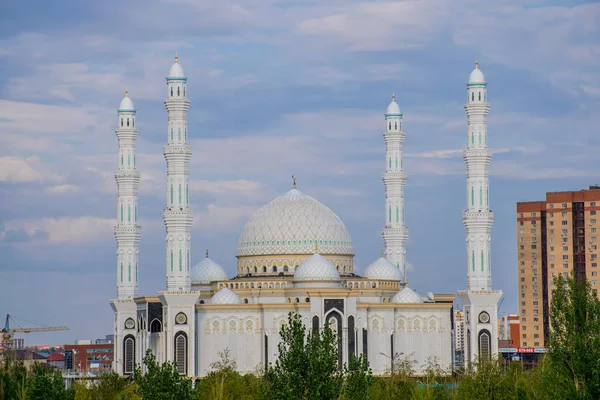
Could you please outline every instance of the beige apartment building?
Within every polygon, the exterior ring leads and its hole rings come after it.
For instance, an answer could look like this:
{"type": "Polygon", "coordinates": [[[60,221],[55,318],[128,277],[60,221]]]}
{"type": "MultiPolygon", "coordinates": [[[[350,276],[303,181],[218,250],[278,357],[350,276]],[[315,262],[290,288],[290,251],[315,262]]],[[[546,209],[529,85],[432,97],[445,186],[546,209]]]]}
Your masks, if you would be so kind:
{"type": "Polygon", "coordinates": [[[545,201],[521,202],[517,203],[517,243],[519,310],[520,322],[520,343],[522,347],[545,347],[549,324],[549,311],[554,277],[560,274],[567,276],[573,271],[580,277],[588,278],[596,295],[600,286],[598,282],[598,251],[597,234],[600,205],[600,186],[591,186],[588,190],[568,192],[547,192],[545,201]]]}

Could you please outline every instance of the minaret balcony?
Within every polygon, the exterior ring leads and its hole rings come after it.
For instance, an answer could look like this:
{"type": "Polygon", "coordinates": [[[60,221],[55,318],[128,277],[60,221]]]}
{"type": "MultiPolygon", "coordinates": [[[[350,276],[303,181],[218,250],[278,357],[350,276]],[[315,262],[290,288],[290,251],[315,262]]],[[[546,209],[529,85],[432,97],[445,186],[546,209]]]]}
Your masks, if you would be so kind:
{"type": "Polygon", "coordinates": [[[382,179],[385,185],[393,183],[398,183],[403,184],[406,182],[407,178],[407,174],[403,171],[387,171],[382,174],[382,179]]]}

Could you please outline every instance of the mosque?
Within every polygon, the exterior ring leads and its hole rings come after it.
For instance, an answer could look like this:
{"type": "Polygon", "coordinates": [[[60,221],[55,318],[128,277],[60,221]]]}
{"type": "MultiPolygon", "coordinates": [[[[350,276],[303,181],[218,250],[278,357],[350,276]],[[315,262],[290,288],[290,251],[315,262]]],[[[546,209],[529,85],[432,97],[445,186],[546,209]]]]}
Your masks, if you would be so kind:
{"type": "MultiPolygon", "coordinates": [[[[343,221],[328,207],[296,187],[295,179],[292,188],[260,209],[249,219],[240,235],[237,250],[237,274],[231,277],[207,252],[204,259],[193,265],[191,257],[191,230],[195,212],[190,208],[189,163],[192,155],[188,140],[187,114],[190,104],[187,94],[187,79],[177,57],[166,79],[167,141],[163,152],[167,163],[166,206],[163,213],[166,230],[165,245],[166,288],[155,295],[143,296],[138,291],[139,245],[142,229],[138,221],[138,187],[141,172],[136,169],[136,109],[127,92],[120,104],[116,131],[119,155],[115,176],[118,187],[118,206],[115,234],[117,245],[117,297],[110,301],[114,314],[115,351],[113,369],[123,375],[132,374],[136,363],[141,363],[147,350],[151,349],[159,361],[175,361],[180,374],[191,377],[206,376],[211,370],[210,364],[220,359],[218,353],[227,348],[241,373],[255,372],[263,365],[274,362],[278,355],[279,333],[290,312],[298,313],[309,331],[316,331],[329,324],[338,337],[338,360],[340,367],[353,355],[363,354],[367,357],[374,374],[385,374],[396,357],[409,358],[418,373],[430,359],[445,367],[454,363],[453,318],[454,294],[418,294],[406,285],[406,245],[408,234],[405,224],[404,187],[407,177],[403,169],[402,152],[405,136],[402,111],[393,96],[382,122],[386,152],[382,157],[385,223],[382,232],[384,250],[381,256],[363,269],[356,269],[351,236],[343,221]]],[[[468,136],[464,156],[467,166],[467,207],[463,212],[467,244],[467,290],[458,292],[465,309],[465,338],[468,361],[497,353],[497,304],[502,292],[491,290],[490,235],[493,215],[489,208],[488,173],[491,152],[487,147],[487,83],[477,64],[467,83],[468,136]]]]}

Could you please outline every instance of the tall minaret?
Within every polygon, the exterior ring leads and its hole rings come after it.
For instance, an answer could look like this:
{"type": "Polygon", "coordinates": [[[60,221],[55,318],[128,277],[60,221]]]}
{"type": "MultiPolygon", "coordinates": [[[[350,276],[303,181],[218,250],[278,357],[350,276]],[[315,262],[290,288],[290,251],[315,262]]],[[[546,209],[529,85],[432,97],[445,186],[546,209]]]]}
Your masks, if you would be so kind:
{"type": "Polygon", "coordinates": [[[405,246],[409,232],[405,226],[404,209],[404,186],[406,182],[406,175],[402,168],[402,147],[405,135],[402,129],[402,113],[392,94],[392,100],[388,107],[385,115],[386,129],[383,135],[386,147],[386,170],[382,177],[385,188],[385,223],[382,233],[385,249],[384,253],[388,261],[400,269],[404,280],[406,280],[406,261],[405,257],[406,251],[405,246]]]}
{"type": "Polygon", "coordinates": [[[172,66],[166,79],[168,94],[165,104],[168,114],[168,143],[164,148],[164,153],[167,164],[167,173],[166,208],[164,212],[164,220],[166,228],[166,263],[167,291],[190,291],[191,287],[190,270],[190,251],[191,229],[194,215],[189,205],[189,164],[191,157],[191,148],[188,144],[187,125],[187,114],[190,104],[186,91],[187,80],[176,56],[175,62],[172,66]]]}
{"type": "Polygon", "coordinates": [[[467,270],[467,291],[459,291],[458,295],[464,306],[465,318],[466,361],[471,363],[481,359],[491,359],[498,349],[497,318],[499,301],[503,292],[492,290],[491,267],[491,229],[493,221],[493,214],[489,207],[489,191],[488,170],[492,154],[487,145],[487,116],[490,107],[487,101],[487,82],[476,61],[475,68],[470,75],[467,85],[467,103],[464,107],[467,117],[468,128],[467,133],[467,149],[462,153],[467,169],[467,206],[463,213],[463,222],[466,230],[467,270]]]}
{"type": "Polygon", "coordinates": [[[463,213],[463,221],[468,238],[467,245],[468,264],[467,271],[467,289],[472,290],[491,290],[491,264],[490,259],[491,229],[494,216],[489,207],[489,189],[488,172],[492,154],[487,145],[487,123],[486,118],[490,107],[487,101],[487,88],[484,76],[476,62],[474,70],[470,75],[467,87],[467,103],[464,107],[467,115],[468,126],[467,137],[467,149],[462,152],[467,168],[467,206],[463,213]]]}
{"type": "Polygon", "coordinates": [[[139,244],[141,237],[141,227],[138,223],[138,187],[140,179],[140,172],[136,170],[136,142],[138,135],[138,130],[135,126],[136,110],[126,90],[125,95],[120,104],[118,111],[118,127],[116,131],[119,152],[118,165],[115,175],[118,186],[118,198],[117,223],[114,230],[117,243],[117,295],[118,299],[132,298],[138,295],[138,274],[139,244]]]}

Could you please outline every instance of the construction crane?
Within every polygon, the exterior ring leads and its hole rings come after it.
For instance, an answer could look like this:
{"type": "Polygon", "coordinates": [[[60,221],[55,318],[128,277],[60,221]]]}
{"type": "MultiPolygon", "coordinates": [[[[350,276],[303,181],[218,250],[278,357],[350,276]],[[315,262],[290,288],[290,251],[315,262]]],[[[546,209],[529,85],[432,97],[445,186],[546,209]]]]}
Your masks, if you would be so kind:
{"type": "Polygon", "coordinates": [[[5,325],[2,331],[2,339],[3,347],[7,349],[11,347],[12,339],[14,333],[17,332],[29,333],[34,332],[59,331],[64,330],[68,330],[69,328],[65,326],[58,326],[54,327],[50,326],[45,326],[28,321],[23,320],[7,314],[6,316],[5,325]],[[38,327],[22,327],[15,319],[32,324],[38,325],[38,327]],[[19,326],[16,328],[10,328],[10,321],[19,326]]]}

